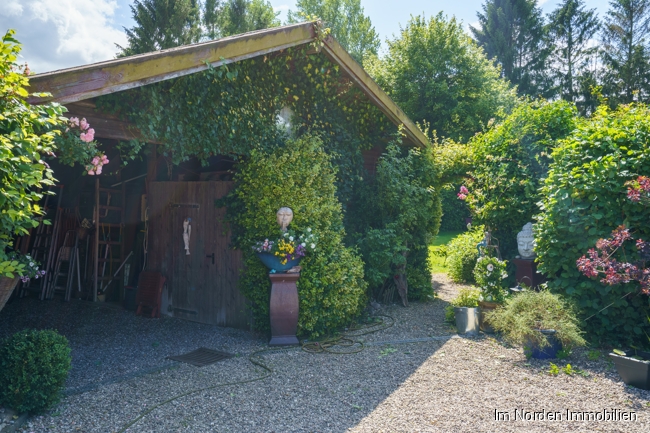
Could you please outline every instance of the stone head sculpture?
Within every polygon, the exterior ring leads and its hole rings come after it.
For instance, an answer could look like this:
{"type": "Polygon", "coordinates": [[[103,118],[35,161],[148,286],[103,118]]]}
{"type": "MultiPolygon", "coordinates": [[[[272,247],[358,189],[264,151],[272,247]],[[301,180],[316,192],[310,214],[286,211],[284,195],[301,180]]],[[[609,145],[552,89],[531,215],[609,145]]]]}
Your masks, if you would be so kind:
{"type": "Polygon", "coordinates": [[[522,259],[533,259],[536,255],[534,251],[535,243],[534,239],[533,226],[530,222],[523,226],[522,231],[517,234],[517,239],[518,251],[522,259]]]}
{"type": "Polygon", "coordinates": [[[282,207],[276,212],[277,220],[278,224],[280,225],[283,232],[286,232],[288,226],[291,222],[293,218],[293,212],[291,208],[286,207],[282,207]]]}

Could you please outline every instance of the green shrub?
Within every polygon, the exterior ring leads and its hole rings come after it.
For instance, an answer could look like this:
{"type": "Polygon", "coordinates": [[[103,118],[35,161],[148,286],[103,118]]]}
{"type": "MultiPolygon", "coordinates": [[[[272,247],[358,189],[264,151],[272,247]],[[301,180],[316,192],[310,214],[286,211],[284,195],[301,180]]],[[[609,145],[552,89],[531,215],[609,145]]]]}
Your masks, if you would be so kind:
{"type": "Polygon", "coordinates": [[[298,286],[300,305],[298,332],[303,335],[317,335],[328,332],[347,324],[363,309],[366,299],[366,284],[363,279],[363,263],[356,251],[345,246],[342,240],[345,234],[343,226],[341,205],[336,197],[335,176],[336,171],[328,154],[324,152],[319,137],[304,136],[298,139],[288,141],[286,145],[269,153],[255,149],[235,176],[236,188],[228,200],[228,217],[233,230],[233,243],[242,250],[245,266],[240,282],[240,289],[251,302],[257,330],[269,330],[269,309],[270,287],[268,271],[254,254],[252,248],[253,243],[266,238],[279,231],[276,221],[276,212],[282,206],[290,207],[295,214],[290,228],[303,232],[310,227],[319,237],[318,249],[301,260],[302,271],[298,286]]]}
{"type": "Polygon", "coordinates": [[[479,298],[481,293],[479,289],[462,288],[456,297],[450,303],[452,307],[464,307],[473,308],[478,307],[479,298]]]}
{"type": "Polygon", "coordinates": [[[465,233],[463,233],[451,240],[448,245],[448,255],[447,259],[448,273],[449,277],[455,282],[461,282],[474,283],[474,277],[473,273],[478,256],[477,244],[484,238],[483,226],[479,226],[465,233]]]}
{"type": "Polygon", "coordinates": [[[365,274],[373,297],[380,299],[383,290],[397,283],[396,276],[404,275],[408,285],[408,300],[425,299],[432,296],[431,271],[428,259],[428,246],[439,227],[441,212],[437,188],[438,174],[431,147],[420,149],[403,146],[399,139],[388,145],[378,162],[375,176],[364,185],[360,185],[348,219],[353,225],[353,232],[360,247],[365,264],[365,274]]]}
{"type": "Polygon", "coordinates": [[[593,248],[599,238],[608,238],[613,229],[624,223],[635,232],[635,238],[649,239],[648,208],[628,200],[626,182],[640,175],[650,176],[650,109],[644,105],[621,106],[616,112],[601,106],[591,118],[580,121],[576,129],[553,153],[553,160],[542,192],[544,212],[539,216],[535,229],[537,258],[540,270],[550,278],[549,287],[554,291],[565,294],[576,301],[584,318],[594,315],[585,322],[585,329],[591,339],[616,345],[647,343],[646,333],[650,335],[650,325],[646,319],[650,314],[649,297],[633,295],[639,291],[636,283],[609,286],[586,277],[577,269],[576,260],[593,248]]]}
{"type": "Polygon", "coordinates": [[[70,350],[67,339],[53,330],[25,330],[17,333],[2,342],[0,346],[0,402],[14,409],[18,412],[40,412],[52,406],[58,402],[61,390],[67,378],[71,363],[70,350]]]}
{"type": "Polygon", "coordinates": [[[469,190],[468,201],[473,214],[475,223],[486,225],[498,240],[501,253],[506,260],[517,255],[516,233],[540,211],[538,204],[542,197],[539,190],[547,173],[552,149],[556,146],[557,140],[566,137],[575,127],[577,116],[575,106],[564,101],[524,103],[520,105],[502,122],[484,133],[474,136],[471,140],[474,167],[469,170],[469,178],[466,186],[469,190]]]}
{"type": "Polygon", "coordinates": [[[538,330],[542,329],[552,329],[556,331],[555,337],[562,342],[565,349],[584,345],[585,341],[578,325],[578,321],[574,307],[560,296],[547,290],[536,291],[528,290],[507,299],[505,305],[487,314],[490,324],[496,331],[501,332],[508,342],[517,345],[524,345],[530,341],[541,347],[549,345],[547,337],[538,330]]]}

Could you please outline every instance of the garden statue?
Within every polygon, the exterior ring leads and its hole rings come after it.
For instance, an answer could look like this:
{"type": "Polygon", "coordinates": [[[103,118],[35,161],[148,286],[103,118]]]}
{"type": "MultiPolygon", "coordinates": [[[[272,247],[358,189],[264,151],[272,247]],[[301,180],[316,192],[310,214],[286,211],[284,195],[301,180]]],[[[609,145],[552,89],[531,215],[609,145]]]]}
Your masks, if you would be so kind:
{"type": "Polygon", "coordinates": [[[533,229],[532,223],[529,222],[523,226],[522,231],[517,234],[517,239],[518,251],[522,259],[531,259],[535,258],[536,254],[533,250],[535,245],[533,229]]]}
{"type": "Polygon", "coordinates": [[[183,235],[184,247],[186,254],[186,255],[190,255],[189,248],[189,244],[191,232],[191,217],[190,219],[189,217],[184,220],[183,225],[183,235]]]}
{"type": "Polygon", "coordinates": [[[288,207],[281,207],[277,212],[276,217],[277,215],[277,221],[281,228],[282,232],[286,232],[288,226],[291,222],[293,218],[293,210],[288,207]]]}

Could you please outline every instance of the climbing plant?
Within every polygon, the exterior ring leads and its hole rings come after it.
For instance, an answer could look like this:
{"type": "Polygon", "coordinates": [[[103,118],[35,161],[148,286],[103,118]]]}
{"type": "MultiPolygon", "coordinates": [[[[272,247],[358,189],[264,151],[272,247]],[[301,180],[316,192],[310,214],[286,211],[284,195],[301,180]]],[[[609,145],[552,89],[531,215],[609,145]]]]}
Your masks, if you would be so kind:
{"type": "Polygon", "coordinates": [[[211,155],[225,155],[248,156],[255,149],[268,151],[281,145],[286,138],[287,130],[278,126],[277,118],[281,109],[286,108],[292,115],[290,133],[299,136],[308,130],[319,132],[328,153],[334,157],[335,164],[339,166],[338,193],[344,203],[351,193],[353,183],[363,177],[361,151],[381,142],[396,129],[340,68],[319,51],[320,43],[318,39],[314,44],[287,49],[280,53],[269,54],[215,68],[209,67],[206,71],[100,98],[98,103],[104,110],[122,115],[136,125],[147,140],[163,143],[159,149],[176,164],[195,156],[205,165],[211,155]]]}

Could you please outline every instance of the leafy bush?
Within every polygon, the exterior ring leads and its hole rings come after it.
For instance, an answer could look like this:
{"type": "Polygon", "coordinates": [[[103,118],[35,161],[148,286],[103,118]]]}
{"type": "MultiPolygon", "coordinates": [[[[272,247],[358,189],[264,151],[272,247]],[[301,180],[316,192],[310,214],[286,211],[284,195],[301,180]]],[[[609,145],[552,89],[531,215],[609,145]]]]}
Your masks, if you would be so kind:
{"type": "Polygon", "coordinates": [[[440,195],[443,215],[441,220],[440,231],[457,231],[465,229],[466,225],[465,219],[470,216],[469,208],[466,202],[457,198],[457,187],[452,184],[447,184],[442,187],[440,195]]]}
{"type": "MultiPolygon", "coordinates": [[[[628,200],[626,182],[650,173],[650,109],[644,105],[629,105],[613,111],[601,106],[591,118],[580,121],[576,129],[553,153],[553,160],[542,193],[542,212],[535,227],[537,258],[540,270],[550,278],[549,287],[554,291],[565,294],[576,301],[584,318],[592,316],[586,323],[586,330],[590,338],[619,345],[640,343],[646,340],[645,334],[650,334],[650,328],[647,318],[650,314],[649,302],[647,296],[634,296],[638,291],[638,283],[609,286],[585,276],[576,268],[576,261],[601,238],[605,238],[617,227],[624,224],[635,230],[635,237],[646,239],[650,236],[647,207],[628,200]]],[[[631,246],[624,253],[633,254],[631,246]]]]}
{"type": "Polygon", "coordinates": [[[397,140],[389,145],[377,164],[376,175],[364,185],[360,185],[357,197],[350,209],[352,216],[347,220],[353,222],[353,231],[361,248],[363,260],[366,264],[365,274],[374,298],[380,298],[381,290],[394,285],[400,290],[400,284],[408,285],[408,298],[418,300],[432,295],[431,272],[428,260],[428,247],[432,238],[438,231],[441,213],[440,204],[436,188],[438,175],[431,148],[419,149],[407,149],[397,140]]]}
{"type": "Polygon", "coordinates": [[[70,350],[67,339],[53,330],[25,330],[17,333],[2,342],[0,346],[0,402],[14,409],[18,412],[40,412],[50,407],[58,402],[61,390],[67,378],[71,363],[70,350]]]}
{"type": "Polygon", "coordinates": [[[294,230],[303,232],[310,228],[320,236],[317,250],[305,256],[301,261],[302,271],[298,286],[300,305],[298,332],[304,335],[319,335],[345,325],[364,308],[366,297],[366,284],[363,279],[363,262],[354,250],[345,246],[342,240],[345,234],[343,227],[341,205],[336,198],[335,175],[336,171],[328,154],[324,152],[321,141],[318,137],[302,136],[269,153],[255,149],[235,177],[236,188],[228,200],[228,218],[232,226],[234,244],[243,251],[245,267],[240,282],[240,289],[251,302],[256,328],[260,330],[269,330],[269,311],[270,283],[267,269],[262,265],[251,247],[255,242],[279,230],[276,221],[276,212],[282,205],[293,209],[294,218],[290,226],[294,230]]]}
{"type": "Polygon", "coordinates": [[[63,108],[57,104],[32,105],[27,102],[28,92],[28,68],[20,68],[15,62],[20,51],[20,44],[12,37],[15,31],[9,30],[0,41],[0,188],[1,192],[0,197],[0,276],[14,277],[14,273],[23,275],[26,267],[14,260],[9,260],[5,251],[12,246],[13,236],[27,234],[28,230],[38,225],[38,217],[44,213],[37,204],[42,197],[42,187],[53,184],[52,170],[41,159],[43,155],[54,152],[53,143],[56,134],[51,128],[62,123],[63,108]]]}
{"type": "Polygon", "coordinates": [[[463,233],[451,240],[448,245],[448,251],[447,264],[449,277],[455,282],[466,282],[471,283],[475,282],[473,273],[478,256],[477,244],[484,238],[483,226],[478,226],[465,233],[463,233]]]}
{"type": "Polygon", "coordinates": [[[537,203],[542,199],[539,190],[547,173],[552,149],[556,146],[557,140],[565,137],[575,128],[577,111],[573,105],[564,101],[546,102],[522,103],[501,123],[482,134],[474,136],[471,140],[474,167],[470,170],[467,185],[470,193],[467,200],[474,217],[474,223],[485,224],[499,241],[500,250],[504,258],[512,258],[517,254],[516,235],[524,224],[532,220],[540,211],[537,203]]]}
{"type": "Polygon", "coordinates": [[[584,345],[585,341],[578,325],[578,321],[574,307],[560,296],[547,290],[535,291],[528,290],[506,300],[505,305],[487,314],[487,318],[494,329],[502,334],[511,344],[524,345],[530,342],[540,347],[549,345],[547,337],[538,330],[542,329],[552,329],[556,331],[555,335],[562,343],[565,348],[584,345]]]}
{"type": "Polygon", "coordinates": [[[464,288],[459,291],[458,295],[450,303],[452,307],[464,307],[473,308],[478,307],[478,305],[480,294],[480,290],[476,289],[464,288]]]}

